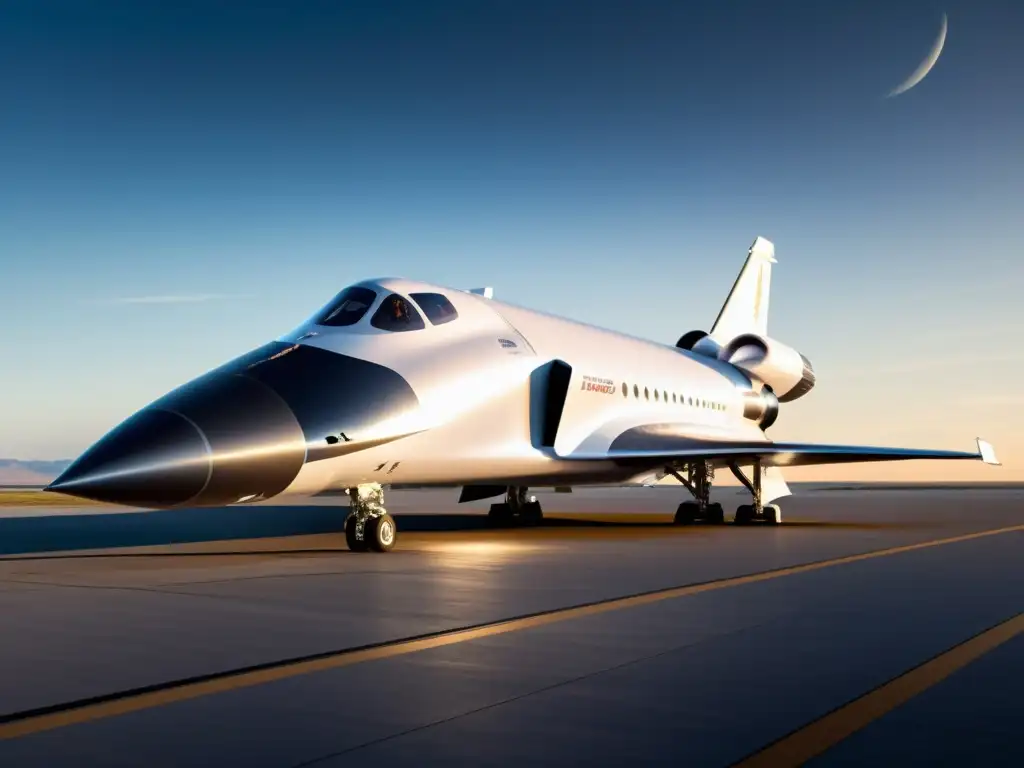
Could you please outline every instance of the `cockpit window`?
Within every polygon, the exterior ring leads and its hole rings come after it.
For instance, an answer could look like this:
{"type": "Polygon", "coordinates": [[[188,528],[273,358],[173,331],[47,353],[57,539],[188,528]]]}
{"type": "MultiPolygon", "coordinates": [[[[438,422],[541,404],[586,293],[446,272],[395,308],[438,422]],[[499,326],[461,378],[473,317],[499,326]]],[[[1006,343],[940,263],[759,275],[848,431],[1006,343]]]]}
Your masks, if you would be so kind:
{"type": "Polygon", "coordinates": [[[362,318],[376,299],[376,291],[363,287],[351,286],[341,291],[324,309],[317,317],[314,322],[318,325],[327,326],[346,326],[355,324],[362,318]]]}
{"type": "Polygon", "coordinates": [[[423,329],[425,325],[421,316],[405,298],[397,294],[391,294],[385,298],[381,305],[370,320],[372,326],[382,330],[393,331],[407,331],[423,329]]]}
{"type": "Polygon", "coordinates": [[[458,313],[452,304],[444,295],[436,293],[413,293],[409,296],[418,304],[432,324],[439,325],[457,319],[458,313]]]}

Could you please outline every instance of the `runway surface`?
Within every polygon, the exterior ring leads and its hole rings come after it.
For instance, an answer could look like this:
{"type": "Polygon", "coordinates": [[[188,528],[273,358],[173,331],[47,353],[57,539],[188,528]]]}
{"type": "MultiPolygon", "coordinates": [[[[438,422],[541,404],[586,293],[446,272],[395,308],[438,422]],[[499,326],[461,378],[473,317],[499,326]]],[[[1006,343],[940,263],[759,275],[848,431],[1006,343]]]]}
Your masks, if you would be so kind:
{"type": "MultiPolygon", "coordinates": [[[[457,491],[391,491],[386,499],[401,528],[398,550],[386,555],[349,553],[340,534],[345,498],[320,498],[301,504],[150,513],[98,508],[0,509],[0,609],[4,618],[0,662],[0,766],[242,765],[253,766],[596,764],[709,765],[1024,764],[1024,747],[1017,733],[1024,666],[1024,488],[926,490],[806,490],[785,501],[783,527],[674,527],[668,524],[681,489],[592,489],[571,494],[537,493],[549,519],[537,529],[490,530],[483,515],[488,502],[457,506],[457,491]]],[[[717,495],[729,511],[745,499],[730,487],[717,495]]]]}

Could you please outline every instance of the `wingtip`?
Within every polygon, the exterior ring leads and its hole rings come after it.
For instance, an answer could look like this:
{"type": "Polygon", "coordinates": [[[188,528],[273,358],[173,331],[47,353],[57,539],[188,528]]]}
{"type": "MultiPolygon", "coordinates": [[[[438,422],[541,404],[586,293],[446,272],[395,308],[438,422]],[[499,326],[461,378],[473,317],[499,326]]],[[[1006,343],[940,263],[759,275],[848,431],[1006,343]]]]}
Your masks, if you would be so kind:
{"type": "Polygon", "coordinates": [[[984,463],[996,466],[1001,466],[1001,462],[997,458],[994,448],[991,444],[979,437],[976,439],[979,456],[984,463]]]}
{"type": "Polygon", "coordinates": [[[775,256],[775,247],[773,242],[764,237],[759,235],[755,239],[750,249],[750,253],[763,259],[771,263],[777,263],[775,256]]]}

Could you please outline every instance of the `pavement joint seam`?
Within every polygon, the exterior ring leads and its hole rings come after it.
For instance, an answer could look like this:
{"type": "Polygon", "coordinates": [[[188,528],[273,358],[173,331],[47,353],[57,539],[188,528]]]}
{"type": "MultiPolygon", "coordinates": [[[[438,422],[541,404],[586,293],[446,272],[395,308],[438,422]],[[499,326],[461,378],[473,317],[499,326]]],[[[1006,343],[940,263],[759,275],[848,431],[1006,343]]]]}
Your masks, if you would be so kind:
{"type": "Polygon", "coordinates": [[[731,768],[774,768],[778,766],[798,766],[823,753],[871,723],[957,672],[1024,631],[1024,613],[1017,614],[981,631],[880,684],[861,695],[838,706],[819,717],[776,739],[733,764],[731,768]]]}
{"type": "Polygon", "coordinates": [[[459,628],[433,632],[407,638],[271,662],[154,684],[129,690],[0,715],[0,740],[123,714],[245,687],[263,684],[304,674],[397,656],[621,609],[828,568],[867,560],[1024,530],[1023,524],[877,550],[693,584],[647,591],[632,595],[606,599],[459,628]]]}

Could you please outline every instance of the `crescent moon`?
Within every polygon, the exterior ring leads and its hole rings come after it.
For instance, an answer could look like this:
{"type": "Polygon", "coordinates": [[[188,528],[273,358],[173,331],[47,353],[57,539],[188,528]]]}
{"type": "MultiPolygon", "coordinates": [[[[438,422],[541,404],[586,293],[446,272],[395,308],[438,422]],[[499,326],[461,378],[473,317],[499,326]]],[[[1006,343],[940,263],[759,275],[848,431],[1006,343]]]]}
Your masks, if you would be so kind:
{"type": "Polygon", "coordinates": [[[888,94],[887,98],[903,93],[918,84],[932,69],[940,56],[945,42],[947,30],[947,16],[943,14],[941,27],[939,35],[927,57],[910,76],[910,77],[888,94]]]}

